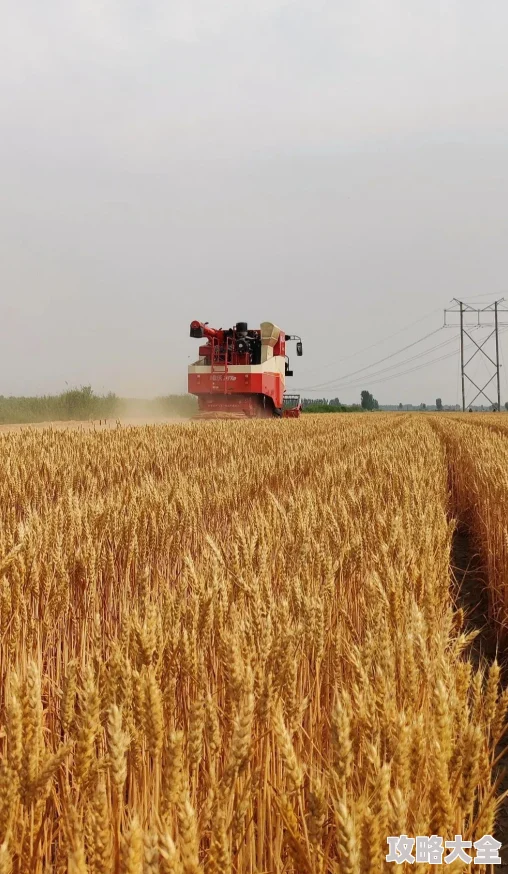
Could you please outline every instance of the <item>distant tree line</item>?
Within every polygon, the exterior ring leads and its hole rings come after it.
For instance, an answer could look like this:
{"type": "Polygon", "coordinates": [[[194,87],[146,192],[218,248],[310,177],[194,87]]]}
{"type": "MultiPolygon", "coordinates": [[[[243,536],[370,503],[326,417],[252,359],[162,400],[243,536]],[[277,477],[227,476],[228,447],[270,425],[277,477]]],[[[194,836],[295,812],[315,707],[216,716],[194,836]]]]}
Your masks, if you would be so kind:
{"type": "MultiPolygon", "coordinates": [[[[34,396],[26,397],[0,396],[0,424],[24,424],[57,421],[80,421],[119,418],[132,415],[132,408],[136,410],[135,415],[140,417],[163,416],[192,416],[197,410],[197,399],[191,395],[170,395],[149,399],[128,399],[122,398],[111,392],[101,395],[96,394],[89,385],[70,389],[57,395],[34,396]]],[[[365,390],[361,392],[360,404],[343,404],[338,397],[332,399],[322,398],[314,399],[302,398],[302,408],[304,412],[330,413],[360,412],[396,409],[427,410],[427,404],[421,403],[418,407],[411,404],[380,405],[369,391],[365,390]]],[[[443,405],[441,398],[437,398],[435,406],[429,409],[441,410],[460,410],[459,405],[443,405]]],[[[492,410],[482,406],[472,408],[476,411],[492,410]]],[[[508,401],[503,406],[508,411],[508,401]]]]}
{"type": "Polygon", "coordinates": [[[303,398],[301,402],[303,412],[326,413],[357,412],[363,411],[360,405],[347,405],[343,404],[337,399],[329,401],[328,399],[307,399],[303,398]]]}
{"type": "Polygon", "coordinates": [[[357,412],[375,410],[379,409],[378,401],[367,391],[361,391],[361,404],[343,404],[339,398],[328,399],[326,398],[318,398],[314,399],[304,398],[301,401],[303,412],[357,412]]]}

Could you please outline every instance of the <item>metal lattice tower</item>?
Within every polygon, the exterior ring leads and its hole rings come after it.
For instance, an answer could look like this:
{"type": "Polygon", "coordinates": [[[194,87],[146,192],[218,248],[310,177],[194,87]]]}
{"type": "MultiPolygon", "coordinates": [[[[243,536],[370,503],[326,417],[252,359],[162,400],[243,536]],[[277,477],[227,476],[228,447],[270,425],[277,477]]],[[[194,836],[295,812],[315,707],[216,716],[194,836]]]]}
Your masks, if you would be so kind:
{"type": "Polygon", "coordinates": [[[483,395],[491,405],[499,411],[501,406],[500,393],[499,326],[508,326],[508,322],[499,322],[499,312],[508,313],[508,308],[499,306],[504,302],[504,297],[484,307],[479,308],[454,298],[455,305],[444,310],[444,327],[460,327],[460,346],[462,393],[462,411],[466,410],[466,380],[476,389],[477,393],[467,406],[472,406],[477,398],[483,395]],[[478,354],[482,355],[493,369],[492,373],[486,383],[481,387],[476,384],[467,369],[473,360],[478,354]],[[476,328],[492,328],[491,332],[479,344],[471,334],[471,330],[476,328]],[[465,361],[465,337],[477,347],[471,356],[465,361]],[[496,403],[486,394],[486,390],[496,379],[497,397],[496,403]],[[447,316],[453,314],[459,314],[459,324],[447,321],[447,316]],[[494,350],[492,344],[488,345],[490,340],[494,340],[494,350]]]}

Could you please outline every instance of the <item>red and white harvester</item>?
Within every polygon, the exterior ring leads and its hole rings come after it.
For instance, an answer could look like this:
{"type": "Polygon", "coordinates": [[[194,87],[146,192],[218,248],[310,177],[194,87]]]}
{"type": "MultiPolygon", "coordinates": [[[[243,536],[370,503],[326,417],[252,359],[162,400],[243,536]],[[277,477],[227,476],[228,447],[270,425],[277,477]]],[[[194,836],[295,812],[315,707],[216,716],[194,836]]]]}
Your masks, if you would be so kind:
{"type": "Polygon", "coordinates": [[[291,340],[297,340],[296,349],[297,355],[301,357],[303,350],[301,337],[286,334],[272,322],[263,322],[259,329],[249,329],[246,322],[238,322],[232,329],[216,329],[208,327],[208,323],[193,321],[190,326],[190,337],[208,341],[199,347],[199,359],[188,367],[188,392],[198,397],[199,412],[197,418],[212,418],[299,417],[301,410],[300,396],[285,394],[285,377],[293,375],[286,352],[286,343],[291,340]]]}

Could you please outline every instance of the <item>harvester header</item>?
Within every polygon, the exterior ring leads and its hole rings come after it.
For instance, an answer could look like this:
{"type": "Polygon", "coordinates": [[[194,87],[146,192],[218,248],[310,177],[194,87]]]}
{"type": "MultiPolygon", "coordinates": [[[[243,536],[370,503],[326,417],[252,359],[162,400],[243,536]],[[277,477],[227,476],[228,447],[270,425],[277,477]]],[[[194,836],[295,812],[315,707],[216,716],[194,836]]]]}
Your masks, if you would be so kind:
{"type": "Polygon", "coordinates": [[[208,341],[199,347],[199,358],[188,368],[188,391],[198,397],[199,418],[298,417],[301,407],[298,396],[291,396],[291,404],[285,403],[285,378],[293,375],[286,352],[286,342],[297,340],[297,356],[302,355],[303,351],[301,337],[286,334],[273,322],[262,322],[259,329],[249,329],[247,322],[237,322],[233,328],[217,329],[209,327],[207,322],[193,321],[190,325],[190,337],[208,341]]]}

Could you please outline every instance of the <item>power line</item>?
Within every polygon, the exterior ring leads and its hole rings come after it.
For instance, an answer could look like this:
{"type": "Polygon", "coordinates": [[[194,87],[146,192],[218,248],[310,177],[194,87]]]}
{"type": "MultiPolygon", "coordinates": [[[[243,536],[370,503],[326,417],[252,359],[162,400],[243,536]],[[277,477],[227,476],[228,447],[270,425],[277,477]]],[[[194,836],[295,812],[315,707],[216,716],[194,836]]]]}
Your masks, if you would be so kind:
{"type": "MultiPolygon", "coordinates": [[[[306,371],[305,375],[309,375],[316,372],[320,372],[364,353],[385,343],[389,340],[408,330],[415,325],[419,324],[438,312],[442,312],[442,308],[438,307],[429,312],[425,315],[407,324],[391,334],[377,341],[350,354],[326,363],[306,371]]],[[[474,297],[479,298],[492,297],[492,294],[479,294],[474,297]]],[[[472,302],[474,298],[463,298],[465,301],[472,302]]]]}
{"type": "Polygon", "coordinates": [[[462,300],[465,301],[470,302],[474,300],[476,300],[476,298],[482,298],[491,297],[492,299],[492,293],[481,293],[483,294],[478,294],[473,297],[463,297],[462,300]]]}
{"type": "MultiPolygon", "coordinates": [[[[379,377],[374,374],[373,376],[368,378],[369,382],[369,385],[382,383],[388,381],[398,378],[425,368],[439,362],[450,358],[457,354],[456,349],[454,351],[422,363],[416,366],[394,374],[379,377]]],[[[351,388],[358,388],[363,384],[363,380],[355,380],[353,382],[340,386],[340,390],[351,388]]],[[[468,344],[464,349],[472,349],[475,344],[468,344]]],[[[505,333],[507,329],[499,333],[505,333]]]]}
{"type": "Polygon", "coordinates": [[[331,380],[310,386],[307,386],[300,389],[301,391],[305,391],[322,388],[342,381],[372,368],[396,356],[420,343],[443,330],[443,326],[441,326],[426,335],[377,361],[363,367],[357,370],[347,374],[341,377],[337,377],[331,380]]]}
{"type": "Polygon", "coordinates": [[[393,333],[371,344],[348,355],[322,365],[319,367],[311,369],[306,372],[307,375],[326,369],[348,360],[366,352],[386,342],[396,336],[406,331],[410,328],[424,321],[437,312],[442,312],[442,308],[436,308],[425,315],[404,326],[393,333]]]}
{"type": "MultiPolygon", "coordinates": [[[[430,347],[430,348],[407,358],[376,371],[372,374],[372,378],[375,378],[380,375],[395,368],[399,368],[417,359],[429,354],[454,342],[456,337],[452,336],[443,342],[430,347]]],[[[340,388],[345,378],[329,381],[333,383],[334,388],[340,388]]],[[[365,377],[361,377],[361,381],[368,379],[370,380],[371,377],[368,373],[365,377]]],[[[296,389],[300,391],[306,389],[296,389]]],[[[321,386],[316,387],[321,389],[321,386]]]]}
{"type": "MultiPolygon", "coordinates": [[[[456,337],[451,337],[441,343],[440,343],[430,347],[430,348],[400,361],[374,372],[373,377],[376,378],[377,376],[386,372],[405,365],[413,361],[423,357],[448,345],[454,341],[456,337]]],[[[363,382],[366,379],[370,379],[369,373],[359,380],[363,382]]]]}
{"type": "MultiPolygon", "coordinates": [[[[454,356],[457,353],[455,351],[443,355],[400,372],[386,376],[371,377],[368,379],[369,385],[377,384],[397,378],[422,369],[446,359],[454,356]]],[[[364,384],[363,380],[357,381],[340,386],[340,390],[351,388],[357,388],[364,384]]]]}
{"type": "MultiPolygon", "coordinates": [[[[451,352],[439,357],[423,363],[407,370],[387,377],[383,377],[379,379],[369,380],[369,383],[373,382],[375,383],[387,381],[422,369],[436,363],[453,357],[456,353],[456,351],[451,352]]],[[[474,344],[465,345],[465,350],[470,350],[474,348],[474,344]]],[[[347,387],[358,387],[364,383],[359,382],[354,385],[347,387]]],[[[499,333],[504,333],[508,328],[503,331],[499,333]]]]}
{"type": "MultiPolygon", "coordinates": [[[[377,384],[404,376],[447,359],[455,355],[456,351],[442,355],[412,367],[408,368],[408,364],[416,360],[429,355],[455,341],[455,337],[433,345],[430,348],[380,369],[379,365],[396,357],[440,332],[447,325],[443,325],[399,349],[377,360],[354,371],[314,384],[301,387],[296,390],[301,392],[336,391],[357,387],[367,380],[373,384],[377,384]],[[396,368],[398,372],[385,375],[396,368]]],[[[348,360],[383,343],[406,330],[413,325],[420,323],[438,310],[435,310],[415,320],[405,327],[398,330],[392,334],[366,347],[340,359],[321,366],[319,370],[336,365],[338,362],[348,360]]],[[[467,346],[468,351],[476,346],[477,351],[481,347],[471,336],[472,344],[467,346]]],[[[468,329],[470,333],[477,330],[481,325],[471,325],[468,329]]],[[[492,294],[479,294],[474,298],[481,298],[492,297],[492,294]]],[[[469,310],[471,304],[467,303],[465,308],[469,310]]]]}

